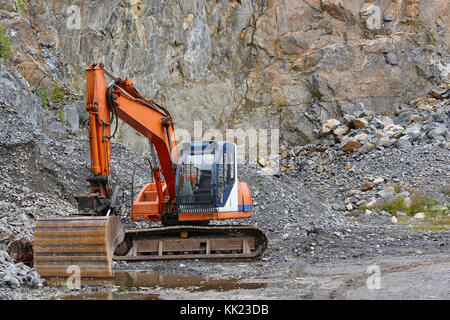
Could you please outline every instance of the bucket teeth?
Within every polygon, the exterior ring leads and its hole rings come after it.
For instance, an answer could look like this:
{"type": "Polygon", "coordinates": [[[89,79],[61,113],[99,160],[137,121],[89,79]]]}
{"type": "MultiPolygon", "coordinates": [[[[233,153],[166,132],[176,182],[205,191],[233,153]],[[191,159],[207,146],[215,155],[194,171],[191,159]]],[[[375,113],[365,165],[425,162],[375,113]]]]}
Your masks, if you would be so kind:
{"type": "Polygon", "coordinates": [[[46,278],[59,277],[69,277],[76,274],[79,271],[80,278],[109,278],[113,276],[111,265],[113,253],[116,246],[123,241],[124,231],[119,218],[115,216],[107,217],[78,217],[50,218],[38,220],[35,228],[33,249],[34,259],[34,266],[40,275],[46,278]]]}

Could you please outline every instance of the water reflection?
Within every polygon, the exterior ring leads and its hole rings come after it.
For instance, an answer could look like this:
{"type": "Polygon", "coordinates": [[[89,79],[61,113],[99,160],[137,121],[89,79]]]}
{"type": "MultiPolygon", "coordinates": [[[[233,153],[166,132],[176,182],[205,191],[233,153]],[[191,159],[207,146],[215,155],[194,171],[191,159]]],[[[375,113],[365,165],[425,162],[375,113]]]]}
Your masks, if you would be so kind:
{"type": "Polygon", "coordinates": [[[109,281],[102,280],[101,282],[89,281],[83,281],[81,285],[104,284],[106,285],[103,290],[95,292],[86,292],[65,296],[64,299],[87,299],[110,300],[155,300],[160,299],[158,291],[166,289],[183,289],[189,292],[200,292],[212,290],[221,292],[238,289],[256,289],[263,288],[267,285],[263,283],[245,282],[242,278],[221,279],[187,276],[182,276],[174,274],[153,273],[133,271],[128,272],[115,272],[114,278],[109,281]]]}

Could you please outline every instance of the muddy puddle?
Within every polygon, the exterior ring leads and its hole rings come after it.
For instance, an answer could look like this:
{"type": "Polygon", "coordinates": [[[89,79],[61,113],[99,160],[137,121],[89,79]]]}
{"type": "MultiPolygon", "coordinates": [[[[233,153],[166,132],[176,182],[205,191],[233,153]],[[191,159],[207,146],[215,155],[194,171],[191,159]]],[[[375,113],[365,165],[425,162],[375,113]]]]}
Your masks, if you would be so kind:
{"type": "MultiPolygon", "coordinates": [[[[240,278],[220,279],[185,276],[173,274],[154,273],[134,271],[123,271],[119,272],[115,272],[113,280],[107,281],[102,281],[101,284],[105,287],[94,292],[81,290],[80,293],[67,295],[60,298],[68,300],[161,300],[159,292],[168,289],[180,289],[188,292],[197,292],[210,291],[223,292],[237,289],[244,290],[248,289],[252,290],[266,287],[266,283],[245,282],[245,280],[240,278]]],[[[94,282],[84,281],[82,285],[88,285],[99,284],[94,282]]]]}

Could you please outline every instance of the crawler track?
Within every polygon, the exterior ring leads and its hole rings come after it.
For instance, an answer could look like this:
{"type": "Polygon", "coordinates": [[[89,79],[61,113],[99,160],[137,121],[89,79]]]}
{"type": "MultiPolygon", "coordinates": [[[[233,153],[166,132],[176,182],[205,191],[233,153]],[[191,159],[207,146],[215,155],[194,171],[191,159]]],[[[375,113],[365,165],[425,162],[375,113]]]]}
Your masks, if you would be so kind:
{"type": "Polygon", "coordinates": [[[228,225],[218,226],[196,226],[184,225],[182,226],[174,226],[155,228],[126,230],[124,244],[127,247],[118,248],[113,258],[115,260],[153,260],[178,259],[257,259],[263,255],[267,248],[268,244],[268,239],[264,231],[256,227],[250,226],[232,226],[228,225]]]}

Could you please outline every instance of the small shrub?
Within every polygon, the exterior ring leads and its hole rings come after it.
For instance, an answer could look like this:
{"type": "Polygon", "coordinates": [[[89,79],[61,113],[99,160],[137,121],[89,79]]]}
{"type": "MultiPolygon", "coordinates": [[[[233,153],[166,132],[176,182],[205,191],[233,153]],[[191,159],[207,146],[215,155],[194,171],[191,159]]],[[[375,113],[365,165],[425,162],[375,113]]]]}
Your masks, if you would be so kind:
{"type": "Polygon", "coordinates": [[[431,212],[434,206],[438,205],[439,201],[433,199],[425,193],[416,191],[411,196],[412,203],[411,204],[406,213],[410,215],[413,215],[419,212],[423,212],[426,213],[431,212]]]}
{"type": "Polygon", "coordinates": [[[445,188],[441,189],[441,193],[445,195],[450,196],[450,186],[446,186],[448,187],[443,187],[445,188]]]}
{"type": "Polygon", "coordinates": [[[63,91],[60,87],[58,82],[56,82],[56,84],[52,94],[52,102],[57,103],[61,102],[65,99],[65,95],[63,91]]]}
{"type": "Polygon", "coordinates": [[[9,39],[5,34],[5,30],[4,30],[3,26],[0,25],[0,58],[4,58],[11,57],[13,56],[13,52],[11,48],[11,43],[9,39]]]}
{"type": "Polygon", "coordinates": [[[82,94],[82,90],[80,86],[81,85],[76,85],[75,88],[74,88],[77,94],[82,94]]]}
{"type": "Polygon", "coordinates": [[[367,202],[363,202],[357,209],[363,211],[364,211],[368,210],[368,206],[367,202]]]}
{"type": "Polygon", "coordinates": [[[419,212],[423,212],[426,214],[431,214],[433,211],[435,206],[439,205],[439,201],[433,199],[429,196],[423,192],[415,191],[410,196],[411,201],[411,205],[407,208],[404,203],[405,196],[398,196],[392,201],[385,201],[379,209],[395,214],[398,211],[402,211],[408,215],[412,216],[419,212]]]}
{"type": "Polygon", "coordinates": [[[18,0],[17,2],[17,6],[21,9],[23,9],[21,10],[25,9],[26,5],[24,1],[22,0],[18,0]]]}
{"type": "Polygon", "coordinates": [[[65,117],[65,111],[64,107],[60,107],[58,112],[57,119],[61,121],[63,121],[65,117]]]}
{"type": "Polygon", "coordinates": [[[392,201],[386,201],[382,204],[381,209],[382,210],[389,212],[392,214],[394,214],[398,211],[403,211],[405,210],[404,201],[404,197],[402,196],[398,196],[392,201]]]}
{"type": "Polygon", "coordinates": [[[18,0],[17,3],[18,10],[23,17],[25,17],[26,13],[25,11],[26,5],[24,1],[22,0],[18,0]]]}
{"type": "Polygon", "coordinates": [[[41,101],[41,103],[43,107],[47,107],[49,103],[49,89],[48,87],[44,87],[42,88],[37,88],[35,89],[35,93],[41,101]]]}

